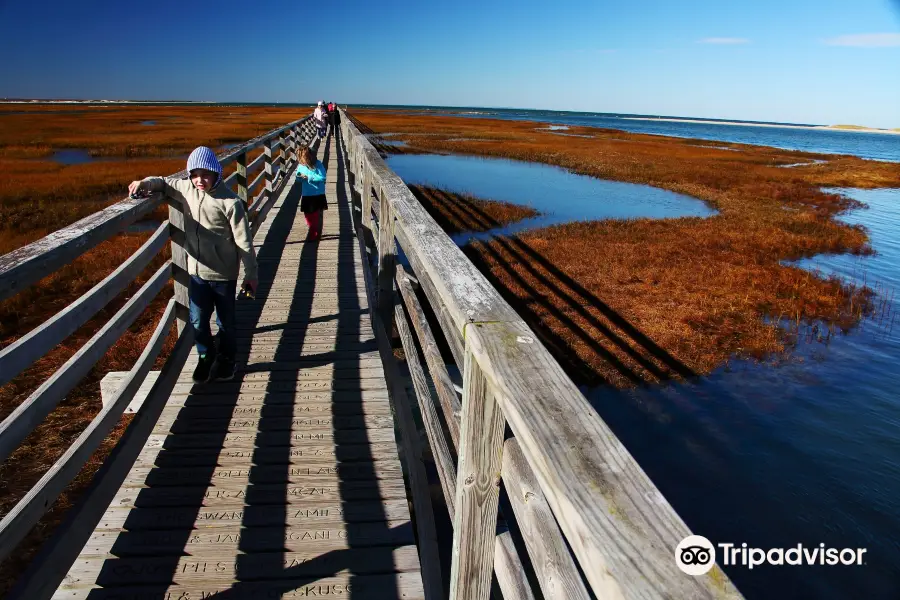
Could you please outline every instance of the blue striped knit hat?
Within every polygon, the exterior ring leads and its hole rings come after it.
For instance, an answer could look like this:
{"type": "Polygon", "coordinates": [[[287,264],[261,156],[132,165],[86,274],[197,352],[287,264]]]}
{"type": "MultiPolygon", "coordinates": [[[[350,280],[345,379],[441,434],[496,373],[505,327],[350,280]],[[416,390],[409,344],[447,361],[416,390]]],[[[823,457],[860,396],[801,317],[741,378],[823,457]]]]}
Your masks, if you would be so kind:
{"type": "Polygon", "coordinates": [[[216,172],[218,176],[216,182],[217,185],[222,176],[222,167],[213,151],[207,147],[201,146],[194,149],[190,155],[187,162],[187,170],[189,175],[192,170],[201,168],[211,171],[216,172]]]}

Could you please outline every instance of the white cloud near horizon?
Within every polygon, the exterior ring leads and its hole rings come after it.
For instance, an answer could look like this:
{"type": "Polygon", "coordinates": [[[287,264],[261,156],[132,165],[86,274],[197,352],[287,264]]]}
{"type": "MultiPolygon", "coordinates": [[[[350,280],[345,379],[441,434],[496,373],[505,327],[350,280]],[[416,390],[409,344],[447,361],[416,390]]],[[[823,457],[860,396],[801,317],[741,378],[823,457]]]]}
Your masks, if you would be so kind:
{"type": "Polygon", "coordinates": [[[867,34],[857,34],[843,35],[825,40],[825,44],[831,46],[860,47],[896,47],[900,46],[900,33],[871,33],[867,34]]]}
{"type": "Polygon", "coordinates": [[[697,43],[708,44],[731,45],[744,44],[750,43],[750,40],[746,38],[728,37],[711,37],[699,40],[697,43]]]}

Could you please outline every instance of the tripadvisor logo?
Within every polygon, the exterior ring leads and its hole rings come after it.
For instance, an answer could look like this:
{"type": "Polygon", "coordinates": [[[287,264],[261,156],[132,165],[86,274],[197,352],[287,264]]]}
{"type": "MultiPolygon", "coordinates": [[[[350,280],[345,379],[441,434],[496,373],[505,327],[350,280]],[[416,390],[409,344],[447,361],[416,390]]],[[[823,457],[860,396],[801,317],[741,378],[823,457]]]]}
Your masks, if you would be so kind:
{"type": "MultiPolygon", "coordinates": [[[[773,548],[766,550],[750,547],[745,543],[739,545],[732,543],[717,543],[721,555],[721,565],[726,566],[742,566],[751,569],[764,564],[773,565],[865,565],[863,558],[868,549],[862,548],[828,548],[823,543],[809,548],[801,544],[788,548],[773,548]]],[[[707,573],[716,562],[716,547],[704,536],[691,535],[682,540],[675,549],[675,561],[679,569],[686,574],[697,576],[707,573]]]]}
{"type": "Polygon", "coordinates": [[[711,542],[703,536],[691,535],[682,540],[675,549],[675,557],[676,563],[680,570],[687,574],[697,576],[705,574],[712,568],[715,563],[715,548],[711,542]]]}

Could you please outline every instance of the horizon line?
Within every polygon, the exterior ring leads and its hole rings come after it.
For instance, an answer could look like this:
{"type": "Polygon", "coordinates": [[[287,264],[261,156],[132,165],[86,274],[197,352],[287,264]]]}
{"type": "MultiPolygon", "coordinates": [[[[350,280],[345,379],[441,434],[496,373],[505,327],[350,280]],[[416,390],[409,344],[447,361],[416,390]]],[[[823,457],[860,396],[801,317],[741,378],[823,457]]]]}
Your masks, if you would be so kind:
{"type": "MultiPolygon", "coordinates": [[[[716,122],[722,123],[726,122],[756,124],[814,127],[833,127],[837,125],[851,125],[847,123],[818,124],[810,123],[799,123],[787,121],[773,121],[719,117],[700,117],[680,115],[632,113],[536,108],[531,107],[422,104],[400,104],[353,102],[337,103],[342,106],[359,107],[465,109],[488,110],[542,112],[565,114],[597,115],[621,117],[635,117],[716,122]]],[[[36,98],[2,97],[0,104],[51,104],[60,103],[69,104],[73,103],[90,104],[196,104],[243,105],[315,105],[317,101],[230,101],[208,100],[180,100],[176,99],[162,100],[83,98],[36,98]]],[[[891,131],[891,127],[870,127],[853,124],[867,129],[891,131]]]]}

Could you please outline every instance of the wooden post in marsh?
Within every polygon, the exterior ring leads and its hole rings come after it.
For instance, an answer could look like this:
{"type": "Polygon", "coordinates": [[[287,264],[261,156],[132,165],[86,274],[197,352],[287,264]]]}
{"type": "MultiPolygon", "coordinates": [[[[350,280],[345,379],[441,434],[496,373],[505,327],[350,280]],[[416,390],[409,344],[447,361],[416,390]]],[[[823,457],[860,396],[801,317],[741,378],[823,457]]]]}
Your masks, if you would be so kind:
{"type": "Polygon", "coordinates": [[[247,174],[247,156],[246,151],[241,153],[237,156],[235,161],[236,165],[236,172],[237,194],[246,207],[248,203],[247,174]]]}
{"type": "Polygon", "coordinates": [[[180,336],[189,321],[189,282],[190,278],[187,268],[187,254],[184,246],[185,242],[185,225],[184,208],[180,201],[169,200],[169,219],[174,297],[176,303],[175,312],[177,323],[177,330],[180,336]]]}
{"type": "Polygon", "coordinates": [[[378,188],[378,197],[380,205],[380,213],[378,249],[377,306],[378,313],[388,332],[392,331],[394,300],[394,280],[396,272],[395,258],[396,254],[396,243],[394,237],[394,217],[387,191],[382,187],[378,188]]]}
{"type": "Polygon", "coordinates": [[[450,589],[450,600],[486,600],[490,597],[495,547],[503,437],[505,420],[499,405],[490,389],[486,377],[467,343],[463,377],[464,384],[457,472],[454,527],[450,589]]]}

